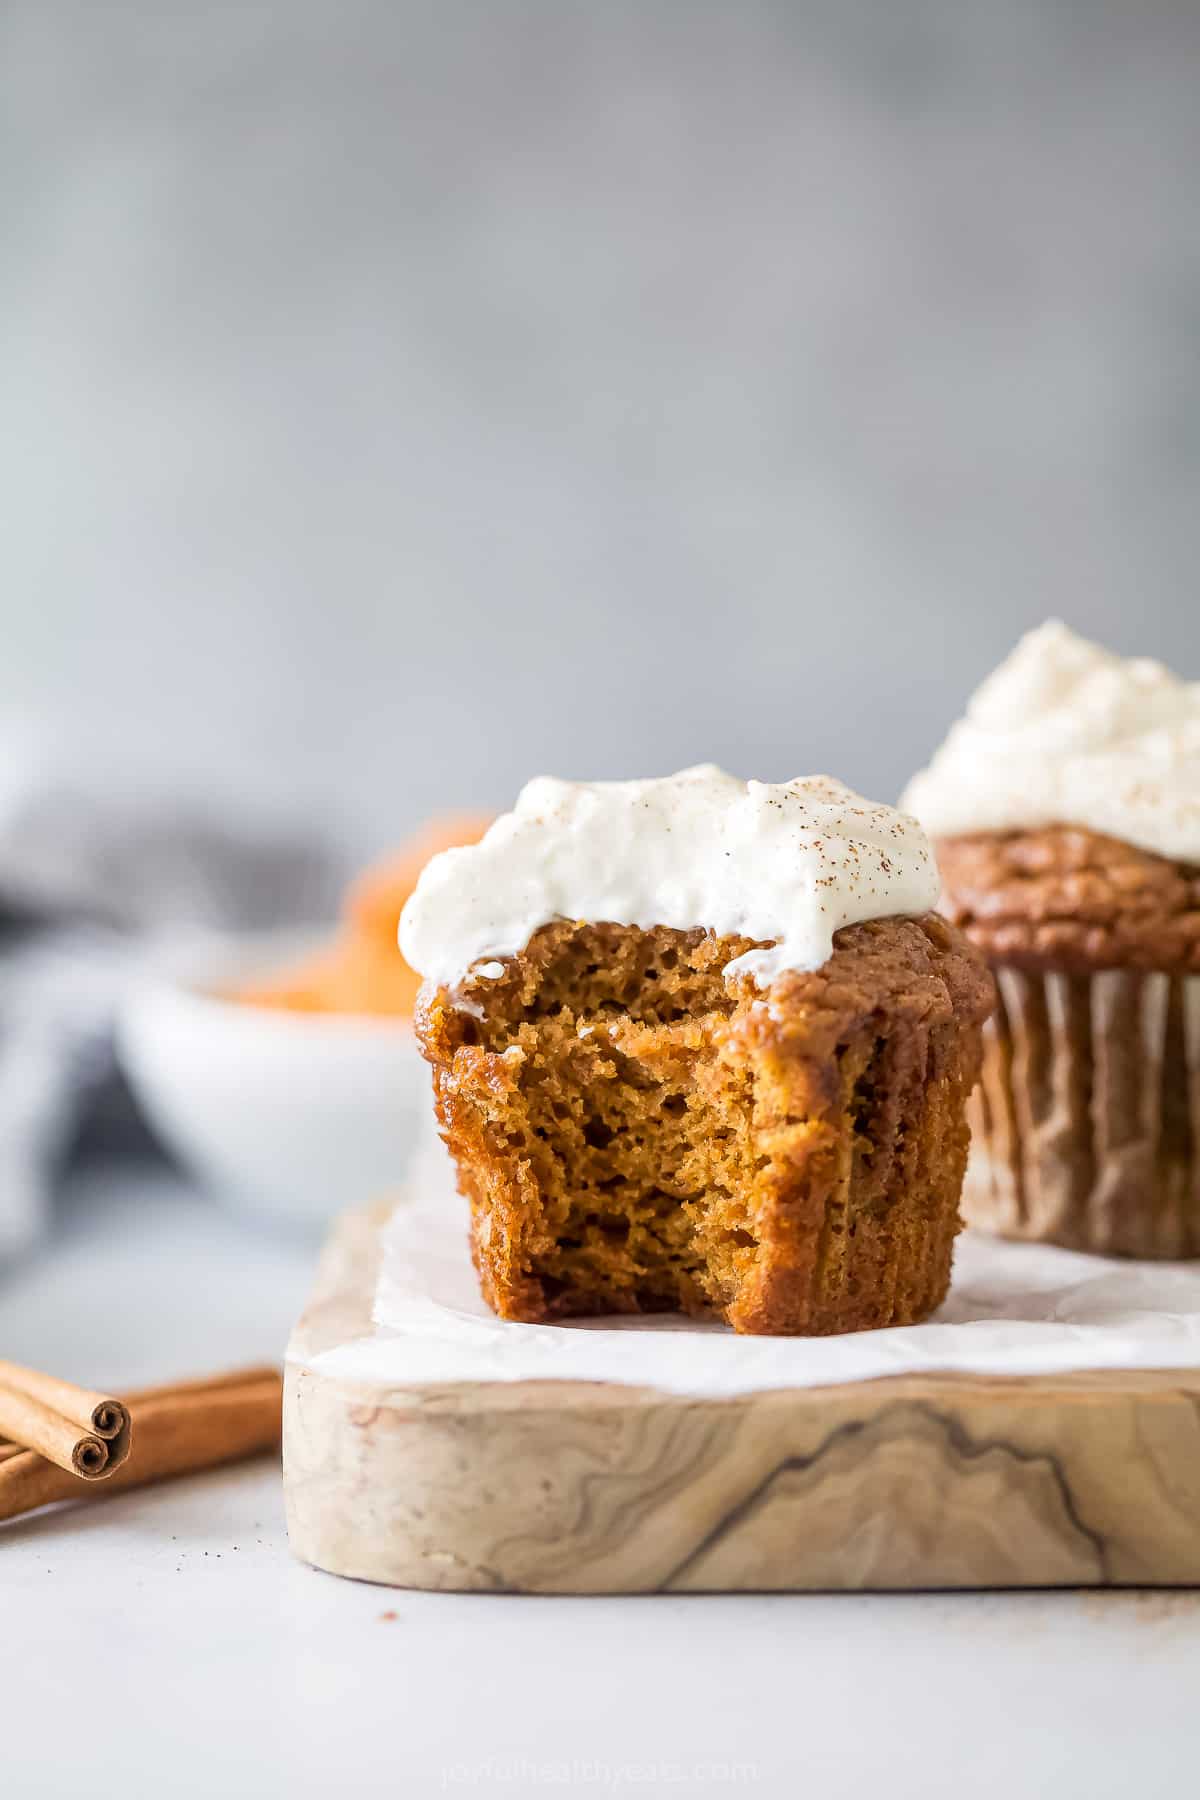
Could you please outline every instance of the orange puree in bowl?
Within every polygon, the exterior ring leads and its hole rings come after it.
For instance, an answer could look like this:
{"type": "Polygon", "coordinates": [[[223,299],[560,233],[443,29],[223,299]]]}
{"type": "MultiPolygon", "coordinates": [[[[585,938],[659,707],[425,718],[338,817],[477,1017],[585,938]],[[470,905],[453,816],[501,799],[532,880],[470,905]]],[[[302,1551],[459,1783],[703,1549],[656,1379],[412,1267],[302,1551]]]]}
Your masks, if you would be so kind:
{"type": "Polygon", "coordinates": [[[404,961],[397,944],[398,916],[428,859],[444,849],[477,842],[492,820],[478,815],[454,814],[435,819],[394,854],[364,871],[352,884],[344,900],[342,927],[330,944],[297,965],[233,990],[228,997],[249,1004],[312,1013],[350,1013],[411,1017],[421,979],[404,961]]]}

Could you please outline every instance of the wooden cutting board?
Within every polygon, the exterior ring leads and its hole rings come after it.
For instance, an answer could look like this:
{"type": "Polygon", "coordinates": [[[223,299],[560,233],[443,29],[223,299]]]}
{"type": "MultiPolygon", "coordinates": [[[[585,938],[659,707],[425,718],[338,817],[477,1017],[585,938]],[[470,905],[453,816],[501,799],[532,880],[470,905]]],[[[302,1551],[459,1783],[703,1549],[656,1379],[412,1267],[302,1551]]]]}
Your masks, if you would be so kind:
{"type": "Polygon", "coordinates": [[[690,1399],[617,1384],[543,1381],[390,1386],[347,1380],[312,1366],[319,1353],[368,1333],[384,1210],[346,1214],[326,1247],[312,1298],[289,1347],[284,1406],[284,1477],[291,1547],[303,1560],[337,1574],[411,1588],[556,1593],[1200,1585],[1200,1371],[1090,1373],[1049,1378],[906,1377],[717,1400],[690,1399]]]}

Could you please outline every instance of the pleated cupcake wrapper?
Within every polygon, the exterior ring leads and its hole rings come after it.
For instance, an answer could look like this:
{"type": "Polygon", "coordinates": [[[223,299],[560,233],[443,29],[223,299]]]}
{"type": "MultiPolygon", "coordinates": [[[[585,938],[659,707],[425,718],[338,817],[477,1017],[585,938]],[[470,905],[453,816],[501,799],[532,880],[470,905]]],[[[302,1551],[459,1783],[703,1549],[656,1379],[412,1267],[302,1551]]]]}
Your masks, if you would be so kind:
{"type": "Polygon", "coordinates": [[[1111,971],[1082,976],[998,968],[1000,1002],[986,1029],[982,1079],[971,1101],[972,1151],[963,1198],[968,1223],[994,1232],[1102,1253],[1157,1258],[1200,1256],[1200,976],[1111,971]]]}

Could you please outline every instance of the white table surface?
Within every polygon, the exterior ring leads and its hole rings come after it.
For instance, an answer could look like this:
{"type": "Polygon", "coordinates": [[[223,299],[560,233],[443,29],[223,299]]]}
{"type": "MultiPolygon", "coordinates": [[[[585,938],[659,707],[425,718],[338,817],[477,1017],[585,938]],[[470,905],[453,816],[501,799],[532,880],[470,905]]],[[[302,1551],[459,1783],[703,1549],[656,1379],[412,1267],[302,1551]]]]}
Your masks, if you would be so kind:
{"type": "MultiPolygon", "coordinates": [[[[0,1527],[0,1793],[13,1799],[81,1792],[138,1796],[537,1794],[544,1792],[859,1796],[1152,1797],[1194,1793],[1200,1741],[1200,1594],[653,1597],[576,1599],[411,1594],[340,1581],[300,1566],[288,1555],[277,1468],[262,1462],[0,1527]]],[[[130,1384],[279,1356],[312,1271],[313,1247],[264,1236],[165,1175],[114,1168],[75,1180],[60,1210],[57,1236],[40,1258],[0,1278],[0,1338],[5,1354],[83,1378],[130,1384]]]]}

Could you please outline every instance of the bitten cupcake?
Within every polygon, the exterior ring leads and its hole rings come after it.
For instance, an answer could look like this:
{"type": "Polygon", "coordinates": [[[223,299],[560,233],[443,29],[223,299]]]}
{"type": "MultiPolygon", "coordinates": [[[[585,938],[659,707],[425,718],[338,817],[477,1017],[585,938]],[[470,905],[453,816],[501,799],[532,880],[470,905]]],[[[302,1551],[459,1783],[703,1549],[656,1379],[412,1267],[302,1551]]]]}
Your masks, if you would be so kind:
{"type": "Polygon", "coordinates": [[[662,780],[582,784],[535,780],[476,847],[449,851],[428,865],[400,921],[404,957],[428,977],[416,1015],[417,1038],[432,1067],[437,1114],[470,1206],[472,1251],[485,1298],[504,1318],[537,1321],[591,1314],[680,1311],[752,1333],[830,1333],[924,1318],[947,1292],[967,1147],[965,1100],[976,1079],[992,984],[982,958],[935,912],[939,881],[930,845],[916,821],[823,777],[748,784],[707,765],[662,780]]]}
{"type": "Polygon", "coordinates": [[[963,1200],[969,1223],[1006,1235],[1114,1255],[1162,1259],[1200,1256],[1200,684],[1184,682],[1149,659],[1123,660],[1052,621],[1028,635],[977,692],[928,768],[910,783],[903,800],[934,837],[944,883],[943,910],[987,956],[998,978],[999,1006],[986,1032],[982,1081],[971,1107],[973,1147],[963,1200]]]}

